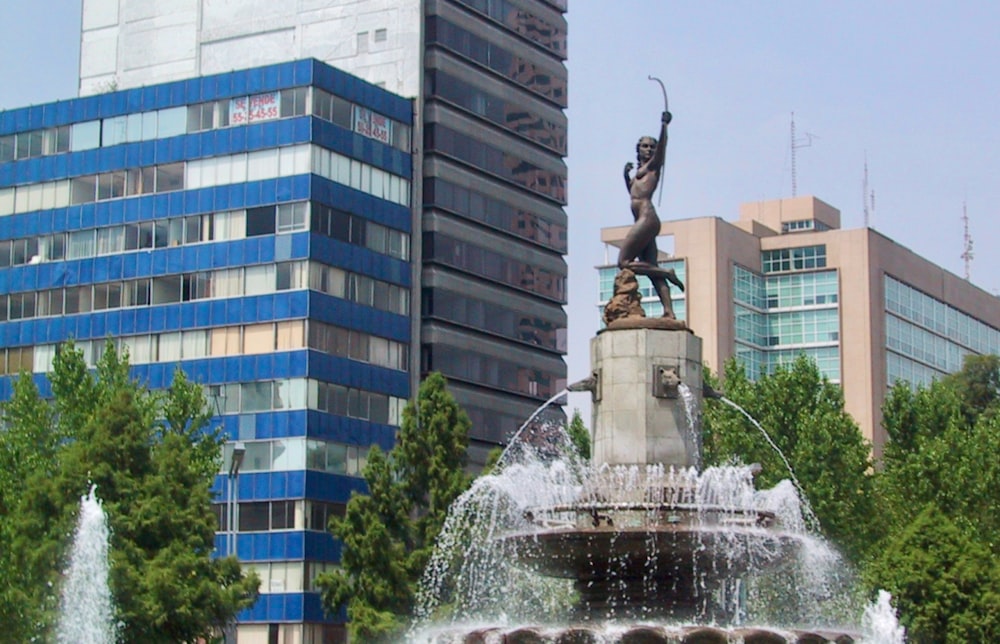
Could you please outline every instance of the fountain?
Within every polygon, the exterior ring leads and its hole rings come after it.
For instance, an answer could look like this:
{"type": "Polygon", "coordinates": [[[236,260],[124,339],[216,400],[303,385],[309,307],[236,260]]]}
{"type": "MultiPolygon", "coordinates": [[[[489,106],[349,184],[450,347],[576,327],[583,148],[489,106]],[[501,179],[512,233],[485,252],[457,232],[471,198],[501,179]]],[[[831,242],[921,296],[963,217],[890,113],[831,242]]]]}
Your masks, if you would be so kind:
{"type": "MultiPolygon", "coordinates": [[[[702,385],[701,340],[671,314],[669,284],[684,288],[674,274],[655,265],[659,222],[650,200],[659,178],[670,115],[664,112],[659,140],[643,137],[638,147],[639,171],[625,174],[636,222],[622,247],[614,296],[605,310],[606,328],[591,340],[591,375],[569,389],[592,394],[593,459],[589,464],[576,457],[564,432],[540,422],[521,430],[491,475],[480,477],[452,507],[420,589],[417,626],[410,632],[410,641],[455,644],[526,642],[865,642],[849,590],[852,581],[837,553],[818,537],[804,516],[796,486],[787,480],[771,490],[754,490],[755,466],[702,468],[697,420],[704,395],[714,395],[702,385]],[[636,274],[649,276],[664,306],[664,318],[645,318],[639,299],[636,274]]],[[[868,618],[868,640],[882,644],[903,641],[886,604],[868,618]]]]}
{"type": "Polygon", "coordinates": [[[114,621],[114,609],[108,582],[108,546],[109,532],[105,514],[95,494],[96,486],[92,486],[87,496],[81,498],[79,517],[71,551],[69,566],[65,575],[56,640],[61,644],[113,644],[116,640],[114,621]]]}

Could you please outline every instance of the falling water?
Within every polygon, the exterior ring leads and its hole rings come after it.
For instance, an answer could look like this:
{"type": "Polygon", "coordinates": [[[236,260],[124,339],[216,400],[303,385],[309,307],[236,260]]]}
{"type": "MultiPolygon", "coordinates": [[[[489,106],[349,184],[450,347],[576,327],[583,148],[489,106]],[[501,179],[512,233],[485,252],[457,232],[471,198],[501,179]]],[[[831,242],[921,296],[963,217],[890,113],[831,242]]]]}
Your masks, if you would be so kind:
{"type": "Polygon", "coordinates": [[[497,467],[501,467],[509,460],[508,453],[512,448],[518,447],[528,442],[521,439],[523,435],[528,429],[533,427],[533,423],[538,416],[547,408],[552,404],[569,393],[569,389],[564,389],[554,395],[538,407],[519,428],[510,439],[507,446],[502,453],[497,462],[497,467]]]}
{"type": "Polygon", "coordinates": [[[780,458],[784,464],[795,487],[798,491],[805,515],[810,526],[810,528],[819,533],[820,527],[819,522],[808,502],[808,499],[789,462],[781,450],[774,442],[770,436],[757,420],[752,417],[747,411],[738,404],[724,396],[719,398],[723,402],[734,408],[747,418],[760,432],[770,446],[780,458]]]}
{"type": "Polygon", "coordinates": [[[688,424],[688,430],[695,449],[694,458],[694,462],[701,465],[701,436],[699,404],[688,384],[682,382],[678,386],[678,391],[682,399],[685,413],[688,424]]]}
{"type": "Polygon", "coordinates": [[[116,640],[113,618],[114,610],[108,580],[108,550],[109,530],[103,509],[95,494],[96,486],[92,486],[88,495],[81,498],[80,514],[71,552],[69,567],[65,575],[56,641],[60,644],[113,644],[116,640]]]}

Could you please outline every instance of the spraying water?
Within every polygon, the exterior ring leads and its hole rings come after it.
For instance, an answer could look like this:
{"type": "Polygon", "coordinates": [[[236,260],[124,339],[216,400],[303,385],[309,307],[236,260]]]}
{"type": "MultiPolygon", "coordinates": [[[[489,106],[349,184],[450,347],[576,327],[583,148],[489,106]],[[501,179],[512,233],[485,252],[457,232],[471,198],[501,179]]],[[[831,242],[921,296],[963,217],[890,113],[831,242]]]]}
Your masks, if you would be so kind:
{"type": "Polygon", "coordinates": [[[757,428],[769,445],[781,459],[784,464],[795,487],[798,490],[803,507],[804,514],[812,530],[819,532],[820,528],[819,521],[812,510],[805,493],[795,474],[793,469],[784,454],[771,438],[764,428],[743,408],[738,404],[731,400],[725,397],[718,398],[738,411],[745,417],[757,428]]]}
{"type": "Polygon", "coordinates": [[[519,428],[514,434],[501,454],[497,462],[497,467],[500,468],[509,460],[508,452],[513,448],[517,448],[526,442],[521,440],[522,436],[528,429],[532,427],[535,420],[542,412],[552,404],[569,393],[569,389],[564,389],[554,395],[537,408],[519,428]]]}
{"type": "Polygon", "coordinates": [[[863,618],[863,625],[865,633],[864,644],[902,644],[905,640],[905,628],[898,623],[896,614],[891,604],[891,595],[887,591],[879,590],[877,601],[866,609],[863,618]]]}
{"type": "Polygon", "coordinates": [[[81,498],[80,514],[71,552],[69,567],[65,575],[57,633],[57,643],[62,644],[112,644],[117,640],[114,625],[114,609],[108,581],[108,553],[109,531],[105,514],[92,486],[88,495],[81,498]]]}
{"type": "MultiPolygon", "coordinates": [[[[813,629],[852,634],[866,644],[899,644],[903,641],[887,598],[866,609],[859,601],[852,569],[817,533],[817,524],[793,475],[769,490],[755,490],[753,466],[737,465],[704,469],[670,467],[659,464],[594,464],[579,458],[562,424],[538,419],[542,411],[566,392],[561,392],[541,406],[517,431],[492,473],[479,478],[453,503],[417,593],[416,621],[407,636],[407,642],[435,644],[518,641],[586,641],[610,643],[653,637],[655,641],[708,641],[760,641],[761,633],[788,641],[822,641],[813,629]]],[[[679,387],[691,433],[698,434],[698,403],[683,384],[679,387]]],[[[754,421],[769,443],[789,465],[763,429],[754,421]]]]}

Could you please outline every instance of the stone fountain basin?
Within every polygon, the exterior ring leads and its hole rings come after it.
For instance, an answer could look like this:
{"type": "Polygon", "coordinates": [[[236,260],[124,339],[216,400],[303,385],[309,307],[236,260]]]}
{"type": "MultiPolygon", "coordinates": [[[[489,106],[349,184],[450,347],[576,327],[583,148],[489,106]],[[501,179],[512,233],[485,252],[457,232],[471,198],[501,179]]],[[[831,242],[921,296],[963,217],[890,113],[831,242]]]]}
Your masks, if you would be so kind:
{"type": "Polygon", "coordinates": [[[694,576],[707,581],[743,576],[750,571],[773,569],[793,560],[802,543],[798,536],[774,529],[774,516],[769,513],[715,506],[649,503],[590,503],[532,509],[525,513],[531,528],[501,537],[517,555],[520,564],[544,575],[583,581],[615,579],[691,580],[694,576]]]}

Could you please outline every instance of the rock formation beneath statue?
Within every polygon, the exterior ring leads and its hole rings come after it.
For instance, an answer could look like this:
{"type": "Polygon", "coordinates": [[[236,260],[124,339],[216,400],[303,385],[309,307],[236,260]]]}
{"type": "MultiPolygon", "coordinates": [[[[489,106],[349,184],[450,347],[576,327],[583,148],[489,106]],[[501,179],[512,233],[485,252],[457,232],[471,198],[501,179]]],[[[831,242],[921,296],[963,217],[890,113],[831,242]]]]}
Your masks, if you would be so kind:
{"type": "Polygon", "coordinates": [[[686,330],[687,326],[684,321],[669,317],[647,318],[641,304],[641,298],[636,271],[623,267],[617,274],[614,283],[614,288],[612,296],[605,307],[603,318],[607,329],[638,329],[642,328],[674,330],[686,330]]]}

